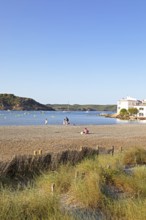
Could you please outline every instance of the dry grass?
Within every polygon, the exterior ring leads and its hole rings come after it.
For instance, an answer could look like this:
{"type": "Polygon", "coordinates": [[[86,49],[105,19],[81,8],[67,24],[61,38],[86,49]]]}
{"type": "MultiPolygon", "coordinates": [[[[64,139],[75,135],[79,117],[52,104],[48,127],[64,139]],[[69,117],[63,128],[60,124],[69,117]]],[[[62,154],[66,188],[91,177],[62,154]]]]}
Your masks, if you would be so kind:
{"type": "Polygon", "coordinates": [[[18,156],[14,157],[11,161],[5,162],[5,161],[0,163],[0,180],[4,183],[2,184],[6,184],[6,180],[10,179],[15,183],[20,183],[20,182],[24,185],[36,176],[47,170],[52,171],[57,170],[60,166],[61,165],[68,165],[66,164],[74,165],[80,162],[85,158],[93,157],[93,156],[98,154],[98,150],[96,150],[89,148],[81,148],[83,149],[79,151],[73,150],[75,151],[68,150],[57,153],[51,153],[43,155],[27,156],[18,156]]]}
{"type": "MultiPolygon", "coordinates": [[[[1,185],[0,194],[1,199],[0,204],[1,211],[0,214],[0,219],[53,219],[83,219],[79,210],[86,210],[86,213],[90,214],[90,210],[93,212],[96,211],[103,214],[104,218],[98,218],[101,219],[134,220],[138,219],[141,220],[146,219],[145,204],[146,206],[146,188],[145,184],[146,178],[146,169],[145,165],[133,167],[130,173],[126,172],[124,163],[122,166],[124,156],[128,154],[129,152],[120,153],[113,156],[111,155],[101,155],[95,156],[91,159],[86,159],[74,166],[68,164],[68,159],[71,160],[71,164],[75,165],[74,160],[76,161],[76,151],[65,151],[57,155],[55,159],[63,164],[55,170],[43,173],[35,179],[35,182],[22,190],[18,189],[18,190],[7,188],[1,185]],[[77,218],[72,218],[73,208],[71,208],[65,216],[65,210],[69,210],[68,208],[76,206],[76,212],[75,214],[77,218]],[[52,182],[55,186],[55,191],[51,190],[52,182]]],[[[89,152],[86,147],[77,153],[80,155],[79,159],[88,155],[93,157],[91,149],[89,147],[89,152]]],[[[18,166],[18,171],[22,169],[17,160],[18,166]]],[[[137,153],[137,148],[132,151],[137,153]]],[[[11,163],[11,167],[15,164],[11,163]]],[[[96,215],[93,219],[97,219],[96,215]]],[[[87,219],[92,219],[91,216],[87,219]]],[[[37,161],[41,164],[40,160],[37,161]]]]}

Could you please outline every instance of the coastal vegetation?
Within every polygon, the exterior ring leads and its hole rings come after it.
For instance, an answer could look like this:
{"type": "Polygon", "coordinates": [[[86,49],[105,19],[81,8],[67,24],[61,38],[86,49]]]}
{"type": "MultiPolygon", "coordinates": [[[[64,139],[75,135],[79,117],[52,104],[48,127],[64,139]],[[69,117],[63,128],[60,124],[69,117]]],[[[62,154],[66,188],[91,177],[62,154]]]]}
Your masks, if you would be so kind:
{"type": "Polygon", "coordinates": [[[146,117],[138,116],[137,117],[138,111],[138,109],[136,108],[129,108],[128,110],[124,108],[122,108],[119,113],[118,115],[117,113],[111,114],[107,113],[109,114],[104,113],[100,115],[103,116],[113,118],[117,118],[123,120],[135,120],[137,119],[142,120],[146,120],[146,117]]]}
{"type": "MultiPolygon", "coordinates": [[[[46,220],[50,219],[55,220],[62,219],[66,220],[83,219],[87,219],[111,220],[120,219],[127,220],[146,219],[146,214],[145,210],[146,202],[146,187],[145,183],[146,179],[146,150],[140,148],[130,149],[128,150],[122,149],[112,154],[107,154],[108,150],[101,154],[99,153],[99,149],[84,149],[82,148],[79,152],[69,151],[58,156],[58,166],[56,168],[40,171],[39,176],[38,174],[34,175],[33,181],[27,182],[19,181],[15,183],[15,187],[11,185],[12,177],[8,180],[6,174],[0,188],[0,219],[6,220],[11,219],[17,219],[38,220],[42,219],[46,220]],[[84,151],[84,156],[81,161],[76,159],[81,157],[84,151]],[[59,158],[62,158],[62,161],[59,158]]],[[[23,178],[23,172],[21,175],[17,175],[17,180],[23,178]]],[[[30,170],[34,172],[32,163],[30,163],[30,170]]],[[[41,160],[36,161],[36,168],[41,160]]],[[[21,164],[23,159],[19,164],[19,168],[21,171],[21,164]]],[[[43,161],[47,164],[46,160],[43,161]]]]}
{"type": "Polygon", "coordinates": [[[138,112],[138,109],[136,108],[129,108],[128,110],[124,108],[120,110],[120,116],[126,117],[129,116],[136,116],[138,112]]]}
{"type": "Polygon", "coordinates": [[[122,110],[121,108],[119,115],[117,115],[117,118],[129,120],[130,119],[137,119],[138,109],[136,108],[129,108],[128,110],[124,108],[122,110]]]}
{"type": "Polygon", "coordinates": [[[54,110],[59,111],[116,111],[116,105],[82,105],[76,104],[72,105],[64,104],[47,104],[45,105],[38,102],[30,98],[28,98],[16,96],[13,94],[0,94],[0,110],[37,110],[50,111],[54,110]]]}
{"type": "Polygon", "coordinates": [[[19,97],[12,94],[0,94],[0,110],[39,110],[50,111],[55,110],[52,107],[41,104],[30,98],[19,97]]]}
{"type": "MultiPolygon", "coordinates": [[[[56,110],[63,111],[116,111],[117,106],[115,105],[91,105],[93,104],[89,105],[82,105],[76,104],[72,105],[62,104],[52,104],[51,107],[56,110]]],[[[46,105],[49,106],[51,105],[46,105]]]]}

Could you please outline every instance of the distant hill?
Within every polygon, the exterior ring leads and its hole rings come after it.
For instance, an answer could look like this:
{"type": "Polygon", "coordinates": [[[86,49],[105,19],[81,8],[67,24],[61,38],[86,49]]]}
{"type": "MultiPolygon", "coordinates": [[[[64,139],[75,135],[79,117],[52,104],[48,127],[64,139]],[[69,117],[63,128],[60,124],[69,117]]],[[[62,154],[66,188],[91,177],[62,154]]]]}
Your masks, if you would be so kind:
{"type": "Polygon", "coordinates": [[[64,111],[116,111],[117,109],[117,105],[82,105],[76,104],[72,105],[62,104],[51,104],[53,105],[48,105],[46,106],[50,106],[57,111],[57,110],[64,111]]]}
{"type": "Polygon", "coordinates": [[[13,94],[0,94],[0,110],[29,110],[27,111],[34,110],[52,111],[56,110],[57,111],[116,111],[117,107],[117,105],[82,105],[76,104],[72,105],[64,104],[50,104],[44,105],[38,102],[37,102],[33,99],[24,97],[20,97],[16,96],[13,94]]]}
{"type": "Polygon", "coordinates": [[[30,98],[19,97],[14,95],[15,94],[0,94],[0,110],[38,110],[49,111],[53,111],[54,109],[50,106],[48,106],[41,104],[30,98]]]}

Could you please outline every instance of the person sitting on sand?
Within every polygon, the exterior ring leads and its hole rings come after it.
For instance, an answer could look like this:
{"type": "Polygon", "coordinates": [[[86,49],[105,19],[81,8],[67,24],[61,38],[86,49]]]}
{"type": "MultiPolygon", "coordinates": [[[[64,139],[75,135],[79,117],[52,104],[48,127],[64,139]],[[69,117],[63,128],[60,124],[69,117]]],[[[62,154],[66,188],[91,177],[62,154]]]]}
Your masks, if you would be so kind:
{"type": "Polygon", "coordinates": [[[83,128],[85,129],[80,133],[83,134],[89,134],[89,130],[87,128],[83,128]]]}
{"type": "Polygon", "coordinates": [[[85,134],[89,134],[89,130],[86,128],[84,128],[83,133],[85,134]]]}

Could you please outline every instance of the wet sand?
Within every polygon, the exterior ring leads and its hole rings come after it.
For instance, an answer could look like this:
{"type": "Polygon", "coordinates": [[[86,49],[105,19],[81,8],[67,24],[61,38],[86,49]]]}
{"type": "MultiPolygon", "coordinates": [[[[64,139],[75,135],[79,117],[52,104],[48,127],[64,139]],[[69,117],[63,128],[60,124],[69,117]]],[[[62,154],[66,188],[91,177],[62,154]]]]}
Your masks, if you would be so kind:
{"type": "Polygon", "coordinates": [[[108,148],[114,146],[116,150],[120,149],[121,147],[125,148],[136,147],[144,147],[146,150],[146,124],[135,124],[131,125],[127,124],[123,124],[121,125],[104,125],[76,126],[70,125],[66,126],[60,125],[28,126],[4,126],[0,127],[0,161],[9,160],[15,155],[32,155],[34,150],[42,149],[43,153],[53,152],[57,152],[68,149],[78,149],[82,146],[87,147],[94,147],[99,146],[108,148]],[[89,128],[90,134],[84,135],[79,134],[85,127],[89,128]]]}

